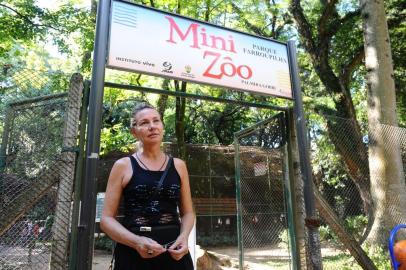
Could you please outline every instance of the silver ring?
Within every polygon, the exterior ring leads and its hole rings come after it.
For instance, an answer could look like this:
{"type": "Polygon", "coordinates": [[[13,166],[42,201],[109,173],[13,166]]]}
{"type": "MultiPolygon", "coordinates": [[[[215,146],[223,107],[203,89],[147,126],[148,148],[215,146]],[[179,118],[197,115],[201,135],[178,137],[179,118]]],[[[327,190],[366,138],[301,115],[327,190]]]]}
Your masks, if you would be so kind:
{"type": "Polygon", "coordinates": [[[146,252],[150,255],[153,254],[153,250],[149,250],[146,252]]]}

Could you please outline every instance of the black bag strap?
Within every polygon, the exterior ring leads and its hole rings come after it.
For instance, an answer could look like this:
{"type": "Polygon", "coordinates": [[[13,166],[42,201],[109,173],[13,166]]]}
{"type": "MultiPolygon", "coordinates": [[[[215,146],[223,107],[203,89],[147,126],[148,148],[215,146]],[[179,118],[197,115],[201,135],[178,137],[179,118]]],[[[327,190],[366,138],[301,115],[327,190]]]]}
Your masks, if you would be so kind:
{"type": "MultiPolygon", "coordinates": [[[[154,192],[151,197],[152,198],[154,198],[157,194],[160,189],[169,170],[173,161],[173,157],[169,156],[168,162],[164,171],[160,179],[154,192]]],[[[129,157],[131,161],[131,164],[133,172],[133,175],[136,169],[136,162],[137,162],[134,156],[130,155],[129,157]]]]}
{"type": "Polygon", "coordinates": [[[170,155],[169,158],[169,159],[167,164],[165,170],[162,175],[154,192],[151,197],[152,198],[154,198],[158,193],[164,181],[173,161],[173,159],[170,155]]]}

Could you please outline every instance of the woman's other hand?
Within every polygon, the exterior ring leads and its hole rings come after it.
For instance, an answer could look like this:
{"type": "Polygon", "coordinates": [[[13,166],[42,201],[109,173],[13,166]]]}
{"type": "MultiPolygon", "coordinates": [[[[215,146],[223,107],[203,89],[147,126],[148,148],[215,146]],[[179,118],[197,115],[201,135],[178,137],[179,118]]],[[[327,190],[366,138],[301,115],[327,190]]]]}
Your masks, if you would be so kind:
{"type": "Polygon", "coordinates": [[[188,247],[188,240],[186,237],[180,236],[179,236],[175,242],[169,247],[167,251],[168,251],[172,258],[176,260],[179,260],[185,255],[189,252],[188,247]]]}

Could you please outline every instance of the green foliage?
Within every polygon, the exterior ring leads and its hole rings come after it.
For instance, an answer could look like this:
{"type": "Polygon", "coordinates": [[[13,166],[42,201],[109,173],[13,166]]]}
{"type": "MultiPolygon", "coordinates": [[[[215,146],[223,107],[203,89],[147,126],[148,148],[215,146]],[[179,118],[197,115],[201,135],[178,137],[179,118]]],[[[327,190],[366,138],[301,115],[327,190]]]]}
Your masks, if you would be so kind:
{"type": "Polygon", "coordinates": [[[365,229],[368,224],[368,217],[364,215],[358,215],[356,216],[350,216],[345,219],[345,223],[347,231],[358,239],[362,236],[365,229]]]}
{"type": "Polygon", "coordinates": [[[223,235],[216,233],[216,234],[208,236],[197,236],[197,244],[203,247],[211,247],[230,246],[236,246],[237,244],[237,235],[231,236],[227,235],[223,235]]]}
{"type": "Polygon", "coordinates": [[[336,269],[345,270],[360,270],[362,269],[354,259],[353,257],[346,253],[342,253],[338,255],[336,255],[323,257],[323,269],[328,270],[338,270],[336,269]]]}
{"type": "MultiPolygon", "coordinates": [[[[364,215],[360,215],[356,216],[349,216],[344,219],[344,224],[346,229],[348,233],[352,235],[357,239],[358,239],[362,236],[365,229],[367,225],[368,219],[369,218],[364,215]]],[[[323,225],[319,227],[320,240],[336,245],[337,245],[341,244],[337,236],[328,225],[323,225]]]]}
{"type": "Polygon", "coordinates": [[[338,244],[338,240],[337,237],[328,225],[321,225],[319,228],[319,233],[321,242],[322,241],[326,241],[330,243],[337,244],[338,244]]]}
{"type": "Polygon", "coordinates": [[[107,236],[103,234],[101,236],[95,237],[94,242],[94,248],[100,250],[112,251],[114,246],[114,241],[112,240],[107,236]]]}
{"type": "Polygon", "coordinates": [[[280,241],[278,244],[278,247],[282,249],[288,249],[289,245],[289,233],[287,229],[285,229],[280,232],[278,237],[280,241]]]}
{"type": "Polygon", "coordinates": [[[391,266],[389,252],[387,248],[388,247],[370,246],[365,245],[363,248],[367,253],[374,263],[376,265],[377,269],[391,269],[391,266]]]}
{"type": "Polygon", "coordinates": [[[72,1],[68,1],[55,10],[39,7],[34,0],[7,0],[0,3],[0,23],[2,26],[0,30],[0,57],[5,56],[13,48],[15,43],[24,44],[32,44],[39,41],[45,41],[51,35],[53,43],[58,45],[61,52],[69,52],[68,38],[70,34],[76,31],[83,25],[88,25],[86,20],[88,11],[84,9],[76,8],[72,1]]]}

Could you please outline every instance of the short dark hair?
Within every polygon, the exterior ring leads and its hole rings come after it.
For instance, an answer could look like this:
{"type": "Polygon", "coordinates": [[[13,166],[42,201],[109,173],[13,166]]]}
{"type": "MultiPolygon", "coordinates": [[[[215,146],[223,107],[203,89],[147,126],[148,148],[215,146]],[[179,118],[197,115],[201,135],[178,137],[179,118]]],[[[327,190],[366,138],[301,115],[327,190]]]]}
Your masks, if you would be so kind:
{"type": "Polygon", "coordinates": [[[133,127],[136,125],[135,118],[136,114],[141,111],[145,109],[152,109],[156,111],[157,111],[161,118],[162,118],[160,114],[156,108],[154,106],[147,102],[139,102],[134,108],[132,112],[130,122],[130,126],[133,127]]]}

